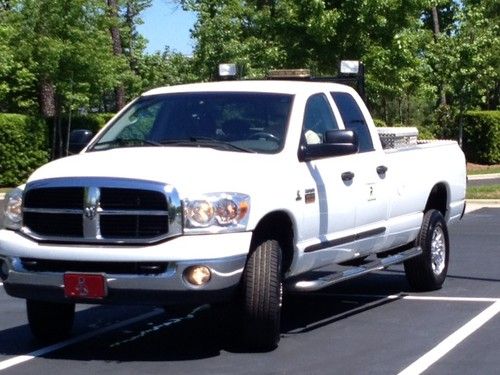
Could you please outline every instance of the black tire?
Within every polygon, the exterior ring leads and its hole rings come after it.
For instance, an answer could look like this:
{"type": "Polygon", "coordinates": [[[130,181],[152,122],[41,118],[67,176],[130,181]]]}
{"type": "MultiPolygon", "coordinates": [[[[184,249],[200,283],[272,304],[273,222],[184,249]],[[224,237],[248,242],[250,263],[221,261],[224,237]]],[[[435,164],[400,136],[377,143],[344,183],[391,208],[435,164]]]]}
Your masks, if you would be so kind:
{"type": "Polygon", "coordinates": [[[408,281],[412,289],[416,291],[428,291],[440,289],[445,280],[447,274],[449,259],[449,240],[447,226],[445,221],[440,211],[434,210],[429,210],[424,215],[421,229],[416,241],[416,245],[422,248],[423,253],[416,257],[408,260],[404,262],[405,273],[408,281]]]}
{"type": "Polygon", "coordinates": [[[32,333],[36,338],[44,342],[54,342],[68,337],[73,325],[75,308],[75,304],[69,303],[59,303],[38,301],[28,299],[26,302],[28,322],[32,333]]]}
{"type": "Polygon", "coordinates": [[[273,350],[277,345],[280,339],[280,323],[282,299],[281,268],[281,249],[278,242],[274,240],[267,240],[258,244],[249,256],[242,278],[243,336],[243,344],[246,349],[256,351],[266,351],[273,350]]]}

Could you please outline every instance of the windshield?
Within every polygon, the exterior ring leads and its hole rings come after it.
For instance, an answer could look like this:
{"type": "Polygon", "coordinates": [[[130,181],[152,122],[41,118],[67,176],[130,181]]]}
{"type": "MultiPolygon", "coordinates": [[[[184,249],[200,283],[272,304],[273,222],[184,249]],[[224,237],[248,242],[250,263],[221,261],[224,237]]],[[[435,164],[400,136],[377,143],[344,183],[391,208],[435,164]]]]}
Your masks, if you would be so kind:
{"type": "Polygon", "coordinates": [[[155,146],[179,146],[210,147],[226,150],[249,152],[276,153],[282,149],[293,96],[284,94],[219,92],[215,93],[195,93],[168,94],[141,97],[128,108],[106,131],[90,149],[94,151],[120,147],[155,146]]]}

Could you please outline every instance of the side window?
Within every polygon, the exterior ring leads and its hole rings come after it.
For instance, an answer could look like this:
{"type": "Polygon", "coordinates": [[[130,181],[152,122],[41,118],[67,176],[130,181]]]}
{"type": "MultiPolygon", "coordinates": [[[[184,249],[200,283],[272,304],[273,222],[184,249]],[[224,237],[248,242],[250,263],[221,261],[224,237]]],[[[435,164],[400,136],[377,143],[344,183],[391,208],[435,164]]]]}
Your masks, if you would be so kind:
{"type": "Polygon", "coordinates": [[[364,117],[356,101],[350,94],[341,92],[332,92],[331,94],[338,108],[346,128],[347,129],[352,130],[357,134],[359,143],[359,152],[364,152],[373,151],[374,149],[370,133],[364,117]]]}
{"type": "Polygon", "coordinates": [[[305,113],[304,112],[303,130],[304,136],[307,144],[315,144],[322,143],[324,135],[327,130],[333,130],[338,129],[338,125],[336,122],[329,103],[326,97],[322,94],[315,94],[309,98],[306,104],[305,113]]]}

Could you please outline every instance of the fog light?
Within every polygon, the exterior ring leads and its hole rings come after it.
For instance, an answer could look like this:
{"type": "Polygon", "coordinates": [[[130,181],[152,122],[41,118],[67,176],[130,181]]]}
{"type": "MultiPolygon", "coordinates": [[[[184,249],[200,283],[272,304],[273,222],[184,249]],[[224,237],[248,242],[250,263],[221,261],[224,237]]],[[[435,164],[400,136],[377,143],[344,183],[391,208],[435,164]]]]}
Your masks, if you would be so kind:
{"type": "Polygon", "coordinates": [[[184,277],[187,282],[195,286],[200,286],[205,284],[209,282],[211,278],[211,272],[209,268],[205,266],[192,266],[187,268],[184,272],[184,277]]]}

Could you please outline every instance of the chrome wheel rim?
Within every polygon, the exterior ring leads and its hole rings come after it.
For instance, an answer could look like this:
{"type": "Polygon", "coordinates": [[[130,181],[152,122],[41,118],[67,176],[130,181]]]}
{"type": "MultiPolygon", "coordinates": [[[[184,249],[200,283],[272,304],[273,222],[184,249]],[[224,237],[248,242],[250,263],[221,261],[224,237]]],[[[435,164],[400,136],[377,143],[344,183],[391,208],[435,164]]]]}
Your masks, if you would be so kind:
{"type": "Polygon", "coordinates": [[[446,259],[446,242],[443,230],[441,226],[437,226],[434,230],[432,235],[431,250],[431,259],[432,269],[435,275],[440,275],[443,271],[445,267],[446,259]]]}

